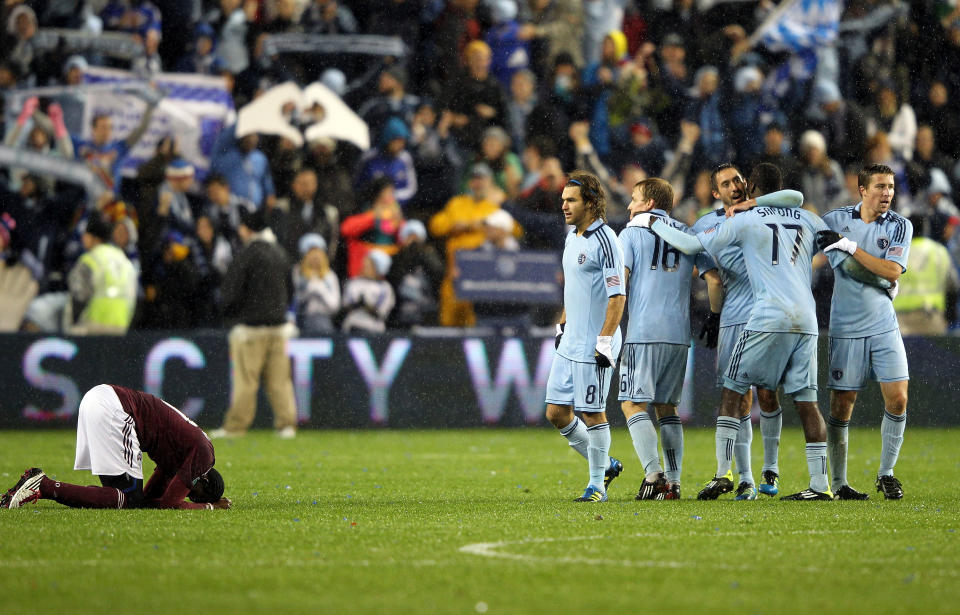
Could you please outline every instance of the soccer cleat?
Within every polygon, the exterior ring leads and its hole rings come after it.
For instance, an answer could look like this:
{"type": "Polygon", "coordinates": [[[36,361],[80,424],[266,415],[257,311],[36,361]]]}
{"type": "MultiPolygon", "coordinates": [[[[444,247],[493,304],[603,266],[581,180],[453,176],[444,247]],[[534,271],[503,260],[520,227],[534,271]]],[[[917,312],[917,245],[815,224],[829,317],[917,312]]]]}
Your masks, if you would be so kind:
{"type": "Polygon", "coordinates": [[[697,497],[698,500],[715,500],[721,495],[732,491],[734,487],[732,479],[732,472],[728,471],[724,476],[712,478],[699,493],[697,497]]]}
{"type": "Polygon", "coordinates": [[[613,457],[610,457],[610,463],[608,468],[605,472],[604,481],[604,490],[608,489],[613,480],[618,477],[623,470],[623,464],[617,459],[613,457]]]}
{"type": "Polygon", "coordinates": [[[901,483],[897,478],[891,475],[886,475],[877,477],[876,484],[877,492],[882,492],[886,499],[901,499],[903,496],[903,492],[901,483]]]}
{"type": "Polygon", "coordinates": [[[735,500],[740,501],[756,500],[758,492],[755,485],[744,481],[739,484],[736,491],[735,500]]]}
{"type": "Polygon", "coordinates": [[[580,502],[600,502],[607,501],[607,497],[606,493],[590,485],[586,489],[583,495],[573,501],[580,502]]]}
{"type": "Polygon", "coordinates": [[[679,484],[675,483],[668,485],[665,490],[661,495],[663,500],[677,500],[681,499],[681,489],[679,484]]]}
{"type": "Polygon", "coordinates": [[[848,485],[842,485],[836,492],[834,496],[834,500],[867,500],[869,496],[865,493],[857,491],[848,485]]]}
{"type": "Polygon", "coordinates": [[[664,474],[660,472],[655,480],[651,482],[645,479],[644,480],[635,498],[637,500],[658,500],[663,499],[667,488],[664,474]]]}
{"type": "Polygon", "coordinates": [[[777,473],[770,470],[764,470],[762,473],[762,481],[759,487],[759,493],[761,493],[772,497],[778,494],[779,490],[779,476],[777,473]]]}
{"type": "Polygon", "coordinates": [[[18,508],[25,504],[35,501],[40,498],[39,484],[45,475],[40,468],[29,468],[21,477],[17,483],[0,498],[0,508],[18,508]]]}
{"type": "Polygon", "coordinates": [[[781,500],[833,500],[833,495],[829,492],[819,492],[809,488],[797,493],[782,497],[781,500]]]}

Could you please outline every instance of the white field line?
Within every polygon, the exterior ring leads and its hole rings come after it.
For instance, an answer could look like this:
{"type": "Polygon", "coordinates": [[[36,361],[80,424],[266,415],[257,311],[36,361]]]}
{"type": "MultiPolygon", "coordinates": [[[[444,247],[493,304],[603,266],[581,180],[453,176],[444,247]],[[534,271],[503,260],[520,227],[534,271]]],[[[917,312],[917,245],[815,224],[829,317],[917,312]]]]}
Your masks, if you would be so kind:
{"type": "MultiPolygon", "coordinates": [[[[566,536],[562,537],[540,537],[492,542],[471,543],[460,548],[460,552],[484,557],[536,563],[606,565],[647,568],[668,568],[679,569],[703,566],[705,562],[696,560],[690,561],[623,559],[587,557],[581,556],[542,556],[508,552],[501,550],[506,547],[518,545],[597,540],[599,536],[566,536]]],[[[730,537],[768,535],[772,536],[795,535],[833,535],[858,533],[858,530],[849,529],[823,530],[812,529],[808,530],[776,531],[761,532],[751,531],[705,532],[689,532],[689,536],[712,537],[730,537]]],[[[744,570],[753,569],[753,565],[748,563],[740,564],[720,562],[713,559],[708,563],[712,569],[735,570],[744,570]]],[[[941,568],[934,570],[925,571],[924,575],[956,577],[960,576],[960,572],[951,568],[941,568]]],[[[860,561],[864,564],[886,565],[903,564],[902,560],[898,558],[882,559],[878,558],[860,561]]],[[[654,532],[640,532],[626,535],[627,538],[662,538],[662,534],[654,532]]],[[[796,569],[803,572],[816,573],[822,572],[822,566],[807,566],[796,569]]],[[[939,558],[925,558],[925,562],[932,563],[939,558]]]]}

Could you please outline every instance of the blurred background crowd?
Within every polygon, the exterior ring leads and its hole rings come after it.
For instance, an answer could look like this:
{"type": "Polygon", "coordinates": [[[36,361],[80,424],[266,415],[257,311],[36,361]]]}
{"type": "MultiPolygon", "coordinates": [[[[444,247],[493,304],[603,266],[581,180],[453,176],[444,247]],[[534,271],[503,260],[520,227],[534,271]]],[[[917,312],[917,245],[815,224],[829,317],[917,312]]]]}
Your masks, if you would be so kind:
{"type": "MultiPolygon", "coordinates": [[[[719,205],[711,191],[710,171],[731,160],[746,174],[757,162],[772,162],[782,169],[785,187],[802,190],[807,208],[819,213],[858,202],[857,171],[867,163],[885,163],[897,172],[896,209],[915,223],[920,288],[908,311],[936,311],[955,324],[960,215],[951,198],[960,188],[960,8],[955,0],[918,1],[734,0],[3,0],[0,16],[0,96],[5,100],[4,145],[16,154],[0,162],[0,248],[5,266],[0,284],[0,309],[10,330],[115,333],[136,329],[217,328],[237,321],[236,258],[254,240],[282,248],[290,275],[285,309],[304,335],[430,326],[469,327],[486,324],[550,325],[558,307],[471,303],[457,298],[455,254],[464,250],[561,252],[566,231],[558,206],[566,174],[576,168],[594,171],[607,187],[609,223],[617,230],[625,224],[632,186],[647,176],[665,177],[676,189],[675,217],[688,223],[719,205]],[[149,84],[171,72],[220,78],[230,108],[240,111],[279,84],[321,84],[338,96],[369,129],[369,147],[329,135],[298,139],[274,130],[239,131],[233,113],[207,141],[203,165],[183,153],[190,131],[169,130],[156,137],[152,155],[133,169],[123,163],[176,93],[155,85],[137,92],[139,112],[120,134],[112,116],[84,103],[94,73],[103,68],[122,70],[149,84]],[[64,172],[71,160],[90,170],[103,189],[96,194],[64,172]],[[109,53],[109,41],[133,53],[109,53]]],[[[825,328],[832,275],[820,266],[814,285],[825,328]]],[[[284,106],[276,115],[294,126],[309,123],[309,116],[284,106]]],[[[705,296],[697,296],[694,312],[706,310],[705,296]]]]}

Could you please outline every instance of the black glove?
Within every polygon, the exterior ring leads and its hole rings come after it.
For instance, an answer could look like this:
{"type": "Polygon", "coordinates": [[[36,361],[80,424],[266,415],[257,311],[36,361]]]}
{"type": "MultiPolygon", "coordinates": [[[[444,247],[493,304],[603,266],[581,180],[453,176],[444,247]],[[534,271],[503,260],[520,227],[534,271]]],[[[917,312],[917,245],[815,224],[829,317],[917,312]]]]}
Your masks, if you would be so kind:
{"type": "Polygon", "coordinates": [[[843,237],[838,233],[831,230],[826,230],[816,232],[816,241],[818,249],[822,251],[827,247],[838,242],[843,237]]]}
{"type": "Polygon", "coordinates": [[[555,344],[555,349],[558,349],[560,344],[563,333],[565,323],[560,323],[556,325],[555,344]]]}
{"type": "Polygon", "coordinates": [[[716,348],[718,344],[718,339],[720,324],[720,313],[711,312],[706,319],[703,324],[698,338],[702,341],[706,338],[705,345],[708,348],[716,348]]]}

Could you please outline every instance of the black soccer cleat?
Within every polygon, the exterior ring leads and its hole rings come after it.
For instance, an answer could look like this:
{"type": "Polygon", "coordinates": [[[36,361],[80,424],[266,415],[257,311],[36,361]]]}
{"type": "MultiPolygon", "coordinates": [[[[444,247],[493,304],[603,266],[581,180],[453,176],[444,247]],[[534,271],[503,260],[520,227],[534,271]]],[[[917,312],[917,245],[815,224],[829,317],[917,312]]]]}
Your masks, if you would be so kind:
{"type": "Polygon", "coordinates": [[[661,471],[653,482],[644,479],[635,499],[638,500],[657,500],[664,499],[664,495],[667,489],[666,479],[664,475],[661,471]]]}
{"type": "Polygon", "coordinates": [[[843,485],[838,489],[834,495],[834,500],[866,500],[869,498],[868,494],[858,491],[847,485],[843,485]]]}
{"type": "Polygon", "coordinates": [[[697,497],[698,500],[715,500],[721,495],[733,491],[734,487],[732,478],[732,474],[729,470],[725,476],[712,478],[699,493],[697,497]]]}
{"type": "Polygon", "coordinates": [[[623,470],[623,464],[617,459],[613,457],[610,457],[610,461],[608,469],[605,471],[604,482],[604,489],[607,490],[611,482],[620,475],[623,470]]]}
{"type": "Polygon", "coordinates": [[[899,499],[903,498],[903,492],[901,483],[897,478],[891,475],[886,475],[877,477],[876,484],[877,492],[882,492],[886,499],[899,499]]]}
{"type": "Polygon", "coordinates": [[[833,497],[829,491],[825,493],[816,491],[810,488],[808,488],[800,492],[786,496],[781,497],[781,500],[801,501],[813,501],[817,500],[832,501],[833,497]]]}
{"type": "Polygon", "coordinates": [[[4,494],[0,499],[0,508],[18,508],[25,504],[35,501],[40,498],[39,484],[45,476],[40,468],[31,468],[26,470],[17,483],[4,494]]]}
{"type": "Polygon", "coordinates": [[[677,500],[681,499],[681,489],[679,483],[668,484],[668,485],[662,495],[662,500],[677,500]]]}

